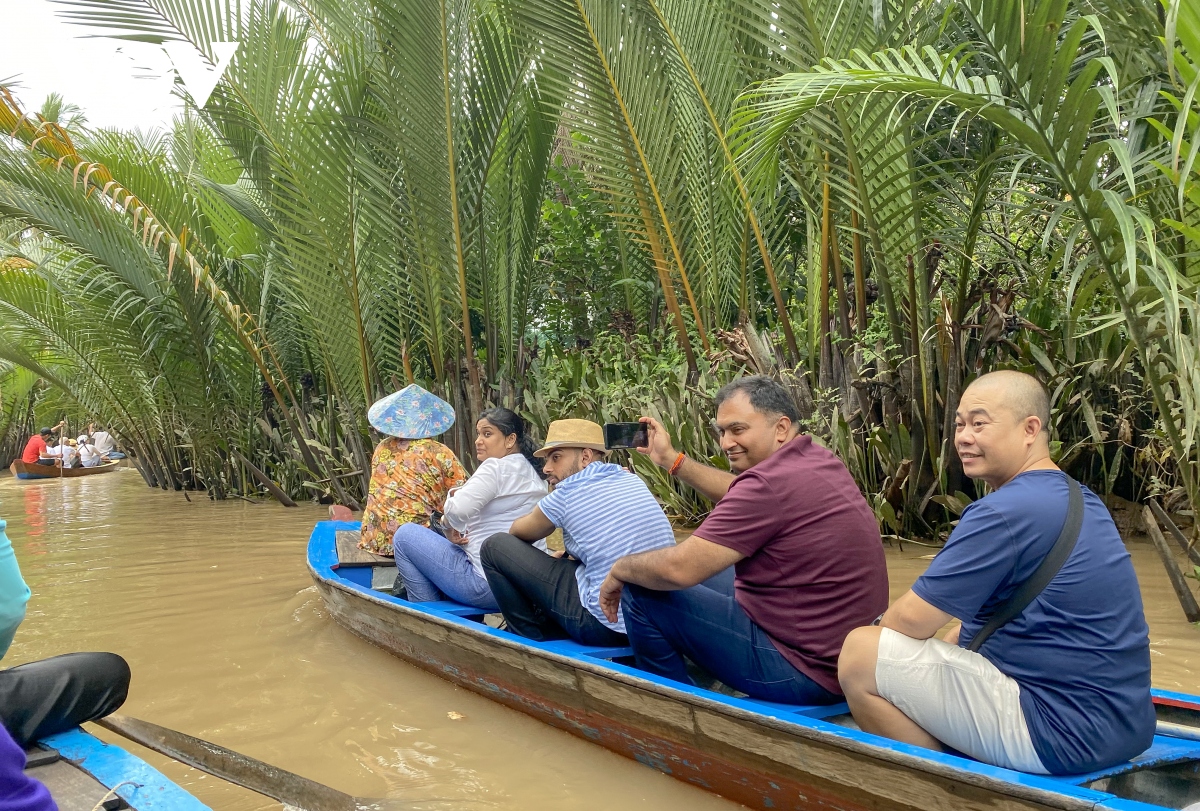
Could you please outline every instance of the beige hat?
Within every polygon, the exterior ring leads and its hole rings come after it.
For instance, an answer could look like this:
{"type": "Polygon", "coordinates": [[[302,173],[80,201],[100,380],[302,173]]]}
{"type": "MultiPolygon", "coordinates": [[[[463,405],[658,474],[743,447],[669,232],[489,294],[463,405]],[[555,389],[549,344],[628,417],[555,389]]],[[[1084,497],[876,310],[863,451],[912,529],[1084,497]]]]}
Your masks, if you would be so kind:
{"type": "Polygon", "coordinates": [[[544,457],[555,448],[588,448],[606,453],[602,427],[598,424],[589,420],[577,419],[567,419],[550,422],[544,446],[533,453],[535,457],[544,457]]]}

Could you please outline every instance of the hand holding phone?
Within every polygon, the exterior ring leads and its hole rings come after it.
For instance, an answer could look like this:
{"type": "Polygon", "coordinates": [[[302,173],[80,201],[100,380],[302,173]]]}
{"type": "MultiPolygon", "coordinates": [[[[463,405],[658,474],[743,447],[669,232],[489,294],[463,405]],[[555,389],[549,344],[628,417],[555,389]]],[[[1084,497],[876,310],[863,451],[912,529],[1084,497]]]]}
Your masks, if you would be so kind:
{"type": "Polygon", "coordinates": [[[619,423],[607,423],[603,426],[604,442],[606,450],[642,448],[647,447],[649,441],[646,425],[640,422],[623,422],[619,423]]]}
{"type": "Polygon", "coordinates": [[[652,462],[658,466],[667,469],[676,461],[678,454],[672,443],[670,435],[664,426],[652,417],[643,416],[640,423],[647,429],[648,441],[646,446],[638,449],[639,452],[649,456],[652,462]]]}

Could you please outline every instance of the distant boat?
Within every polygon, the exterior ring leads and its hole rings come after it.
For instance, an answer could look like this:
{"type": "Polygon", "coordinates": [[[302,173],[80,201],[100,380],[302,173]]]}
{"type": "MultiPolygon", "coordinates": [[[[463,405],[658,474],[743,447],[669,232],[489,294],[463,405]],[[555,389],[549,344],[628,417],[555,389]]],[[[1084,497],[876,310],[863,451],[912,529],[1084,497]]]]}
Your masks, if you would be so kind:
{"type": "Polygon", "coordinates": [[[44,783],[49,789],[60,811],[115,811],[132,808],[136,811],[211,811],[207,806],[145,762],[117,746],[108,744],[79,728],[45,738],[27,752],[26,773],[44,783]]]}
{"type": "Polygon", "coordinates": [[[65,469],[57,466],[34,464],[27,464],[18,458],[11,463],[9,470],[17,479],[70,478],[93,475],[110,472],[120,467],[120,461],[112,461],[91,467],[77,466],[65,469]]]}
{"type": "Polygon", "coordinates": [[[535,642],[489,626],[479,610],[449,601],[414,603],[393,597],[394,564],[356,549],[360,523],[327,521],[316,524],[308,546],[309,571],[330,614],[340,625],[408,662],[474,692],[675,777],[756,809],[810,809],[814,811],[1001,811],[1146,811],[1181,808],[1200,801],[1200,696],[1154,691],[1160,729],[1174,728],[1173,735],[1156,735],[1152,747],[1130,762],[1088,774],[1061,777],[1026,774],[860,732],[843,703],[831,706],[793,706],[727,695],[654,676],[632,666],[632,649],[587,647],[568,640],[535,642]]]}

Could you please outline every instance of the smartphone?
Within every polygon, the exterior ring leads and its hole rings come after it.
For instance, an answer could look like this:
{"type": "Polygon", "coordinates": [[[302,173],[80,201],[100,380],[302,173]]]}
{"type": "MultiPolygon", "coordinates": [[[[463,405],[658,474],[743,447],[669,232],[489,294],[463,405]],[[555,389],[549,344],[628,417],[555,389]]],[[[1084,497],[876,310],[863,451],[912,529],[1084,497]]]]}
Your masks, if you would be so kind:
{"type": "Polygon", "coordinates": [[[646,424],[639,422],[624,422],[620,423],[607,423],[603,426],[604,442],[606,450],[648,447],[648,434],[646,424]]]}

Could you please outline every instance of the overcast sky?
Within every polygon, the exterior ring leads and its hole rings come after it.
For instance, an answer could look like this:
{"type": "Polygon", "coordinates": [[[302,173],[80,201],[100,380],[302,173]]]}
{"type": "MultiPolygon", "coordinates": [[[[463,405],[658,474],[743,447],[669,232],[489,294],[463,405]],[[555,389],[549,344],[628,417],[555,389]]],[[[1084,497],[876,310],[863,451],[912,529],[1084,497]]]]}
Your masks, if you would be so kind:
{"type": "Polygon", "coordinates": [[[179,99],[171,94],[173,77],[170,61],[160,47],[89,36],[89,28],[64,22],[56,14],[56,5],[48,0],[0,0],[0,18],[3,22],[3,45],[0,49],[0,83],[18,85],[13,92],[26,110],[37,110],[49,92],[57,92],[83,109],[91,126],[149,129],[155,127],[168,128],[173,115],[179,108],[179,99]]]}

